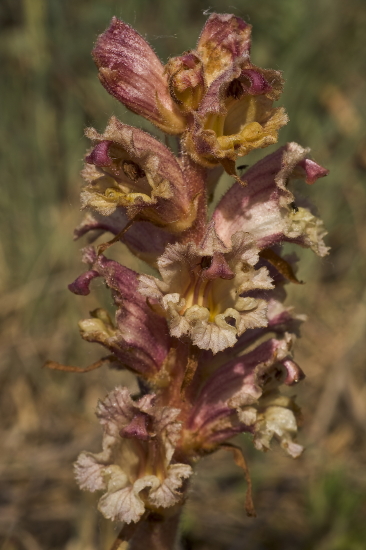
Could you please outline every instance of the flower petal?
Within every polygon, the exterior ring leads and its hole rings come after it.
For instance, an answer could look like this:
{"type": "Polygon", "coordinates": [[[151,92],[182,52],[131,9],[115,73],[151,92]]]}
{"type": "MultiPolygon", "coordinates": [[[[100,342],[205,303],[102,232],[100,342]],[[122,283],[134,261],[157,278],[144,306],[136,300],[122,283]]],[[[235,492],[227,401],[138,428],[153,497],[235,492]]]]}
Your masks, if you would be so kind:
{"type": "Polygon", "coordinates": [[[75,464],[75,478],[80,488],[92,492],[105,489],[106,487],[105,481],[103,475],[104,468],[110,459],[110,453],[103,452],[96,455],[88,452],[82,452],[79,456],[75,464]]]}
{"type": "Polygon", "coordinates": [[[118,466],[113,465],[104,469],[104,475],[108,481],[107,484],[107,491],[101,498],[98,504],[98,508],[103,515],[108,519],[126,522],[126,523],[137,522],[143,514],[145,510],[145,504],[140,495],[141,491],[148,487],[157,487],[160,483],[158,477],[151,475],[145,476],[136,480],[131,486],[126,475],[118,466]]]}
{"type": "Polygon", "coordinates": [[[197,46],[197,52],[204,64],[206,80],[209,84],[223,71],[227,68],[238,58],[249,54],[250,46],[251,26],[238,17],[230,14],[217,14],[215,13],[210,15],[205,24],[201,33],[197,46]]]}
{"type": "Polygon", "coordinates": [[[155,507],[161,507],[166,508],[174,505],[181,501],[183,494],[177,490],[182,487],[183,480],[189,478],[193,472],[192,467],[186,464],[175,463],[170,466],[167,472],[167,476],[161,484],[157,487],[152,487],[149,492],[148,499],[149,504],[155,507]]]}
{"type": "Polygon", "coordinates": [[[302,446],[295,443],[292,439],[296,436],[297,428],[296,417],[293,410],[294,404],[291,398],[284,396],[278,396],[273,399],[273,402],[268,404],[258,416],[255,427],[254,444],[258,450],[268,450],[270,447],[270,443],[273,437],[279,440],[282,448],[294,458],[300,456],[303,450],[302,446]]]}

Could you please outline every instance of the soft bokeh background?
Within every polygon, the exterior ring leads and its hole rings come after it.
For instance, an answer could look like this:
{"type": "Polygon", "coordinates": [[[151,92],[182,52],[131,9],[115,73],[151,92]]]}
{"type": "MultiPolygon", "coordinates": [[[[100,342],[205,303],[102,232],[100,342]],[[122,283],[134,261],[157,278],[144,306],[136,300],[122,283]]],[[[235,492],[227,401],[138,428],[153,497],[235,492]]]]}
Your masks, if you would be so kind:
{"type": "MultiPolygon", "coordinates": [[[[65,287],[82,270],[78,249],[84,244],[72,242],[72,229],[80,219],[78,201],[81,161],[87,145],[82,133],[85,126],[93,125],[101,132],[111,114],[148,129],[148,124],[130,114],[100,86],[90,53],[93,43],[114,14],[135,26],[150,41],[162,59],[193,47],[205,18],[204,10],[236,13],[254,25],[252,59],[259,65],[283,70],[287,81],[281,102],[288,110],[291,122],[281,131],[280,144],[292,139],[312,148],[314,158],[331,170],[331,175],[309,190],[329,229],[330,256],[322,260],[303,252],[300,276],[307,284],[290,288],[290,298],[298,310],[310,315],[295,355],[308,377],[296,391],[305,416],[300,438],[308,449],[298,462],[285,457],[278,448],[265,455],[253,450],[249,441],[240,438],[251,468],[258,519],[247,519],[244,512],[245,483],[241,472],[223,451],[202,461],[193,483],[183,525],[183,548],[195,550],[294,550],[361,550],[365,548],[366,480],[365,462],[366,396],[365,340],[366,332],[365,252],[366,248],[366,191],[365,82],[364,75],[366,11],[365,0],[209,0],[80,0],[1,0],[0,9],[1,117],[1,195],[0,244],[1,382],[0,550],[107,550],[113,539],[113,531],[96,510],[96,497],[78,491],[72,476],[72,463],[81,449],[98,450],[101,434],[93,412],[97,400],[118,383],[132,383],[130,375],[102,370],[83,375],[42,370],[46,358],[84,367],[100,357],[100,350],[78,339],[77,321],[98,305],[98,296],[84,298],[71,295],[65,287]]],[[[262,150],[245,160],[250,163],[267,153],[262,150]]],[[[99,299],[111,301],[99,288],[99,299]]]]}

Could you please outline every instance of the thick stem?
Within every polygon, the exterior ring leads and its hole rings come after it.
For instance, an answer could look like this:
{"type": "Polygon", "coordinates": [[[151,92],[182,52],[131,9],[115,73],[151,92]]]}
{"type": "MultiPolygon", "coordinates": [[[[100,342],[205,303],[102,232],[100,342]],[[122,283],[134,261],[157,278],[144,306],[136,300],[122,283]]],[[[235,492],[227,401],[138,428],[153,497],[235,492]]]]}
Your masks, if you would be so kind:
{"type": "Polygon", "coordinates": [[[128,550],[174,550],[176,546],[177,540],[181,507],[173,512],[171,510],[163,515],[151,513],[141,525],[131,539],[128,550]]]}

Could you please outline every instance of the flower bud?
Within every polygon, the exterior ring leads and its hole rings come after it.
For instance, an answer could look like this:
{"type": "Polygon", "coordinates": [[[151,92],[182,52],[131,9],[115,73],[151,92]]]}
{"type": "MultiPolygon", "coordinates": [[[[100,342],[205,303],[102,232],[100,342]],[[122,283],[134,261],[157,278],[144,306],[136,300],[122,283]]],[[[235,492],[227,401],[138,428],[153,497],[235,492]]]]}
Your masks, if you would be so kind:
{"type": "Polygon", "coordinates": [[[169,89],[172,98],[182,112],[187,113],[198,109],[206,88],[202,63],[198,56],[193,52],[187,52],[181,56],[170,59],[165,67],[165,71],[168,76],[169,89]]]}
{"type": "Polygon", "coordinates": [[[178,134],[183,132],[185,128],[185,119],[179,111],[169,93],[167,78],[164,72],[164,67],[148,43],[131,27],[113,16],[109,29],[99,36],[93,50],[93,58],[99,70],[99,79],[108,92],[134,112],[145,117],[162,130],[170,134],[178,134]]]}

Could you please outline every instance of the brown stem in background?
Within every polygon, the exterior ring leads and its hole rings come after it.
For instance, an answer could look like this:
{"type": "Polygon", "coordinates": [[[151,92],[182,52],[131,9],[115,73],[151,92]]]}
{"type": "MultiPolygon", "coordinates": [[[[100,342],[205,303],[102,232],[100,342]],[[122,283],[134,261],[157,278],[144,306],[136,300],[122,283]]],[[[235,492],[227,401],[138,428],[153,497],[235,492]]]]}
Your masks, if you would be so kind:
{"type": "Polygon", "coordinates": [[[99,256],[105,252],[105,250],[117,242],[120,241],[121,237],[129,230],[132,225],[136,220],[136,218],[132,218],[126,225],[116,236],[109,241],[106,242],[98,246],[98,252],[97,250],[98,256],[99,256]]]}
{"type": "Polygon", "coordinates": [[[247,516],[252,517],[256,517],[256,514],[253,502],[252,495],[252,483],[248,467],[241,448],[229,443],[221,444],[220,448],[224,449],[232,453],[234,458],[235,463],[244,471],[245,478],[247,483],[247,489],[245,507],[247,516]]]}
{"type": "Polygon", "coordinates": [[[146,515],[145,513],[144,516],[140,519],[141,520],[137,523],[124,524],[113,544],[110,550],[118,550],[123,542],[129,541],[138,528],[144,520],[144,519],[146,515]]]}
{"type": "Polygon", "coordinates": [[[179,525],[179,521],[181,512],[181,506],[178,509],[166,511],[164,515],[152,513],[142,522],[132,537],[129,545],[128,550],[174,550],[177,539],[179,525]]]}

